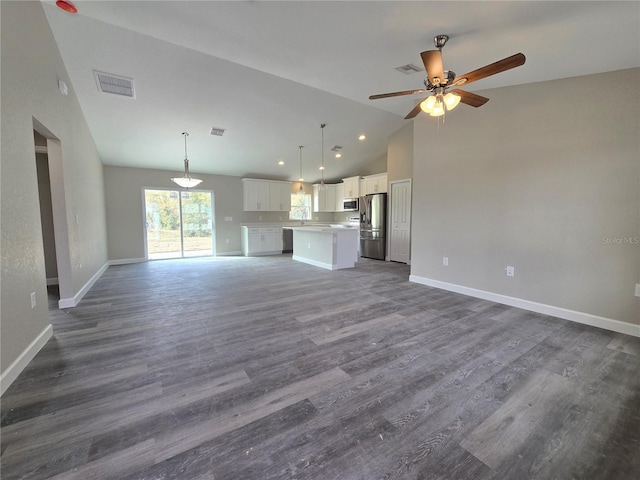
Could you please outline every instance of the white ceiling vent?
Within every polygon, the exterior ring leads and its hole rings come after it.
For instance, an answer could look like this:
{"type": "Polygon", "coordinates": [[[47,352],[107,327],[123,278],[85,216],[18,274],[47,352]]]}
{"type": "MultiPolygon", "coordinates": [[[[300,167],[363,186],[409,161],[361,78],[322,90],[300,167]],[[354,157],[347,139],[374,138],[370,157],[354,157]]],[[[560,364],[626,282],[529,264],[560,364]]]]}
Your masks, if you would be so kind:
{"type": "Polygon", "coordinates": [[[223,136],[225,129],[217,128],[216,127],[212,127],[210,131],[210,134],[216,136],[223,136]]]}
{"type": "Polygon", "coordinates": [[[331,147],[330,150],[336,152],[340,152],[340,151],[343,147],[339,145],[335,145],[331,147]]]}
{"type": "Polygon", "coordinates": [[[99,90],[104,93],[114,94],[128,97],[135,98],[135,93],[134,80],[131,78],[115,75],[94,70],[94,74],[97,84],[99,90]]]}
{"type": "Polygon", "coordinates": [[[394,68],[398,71],[404,74],[410,74],[422,71],[422,68],[413,64],[408,64],[406,65],[401,66],[394,68]]]}

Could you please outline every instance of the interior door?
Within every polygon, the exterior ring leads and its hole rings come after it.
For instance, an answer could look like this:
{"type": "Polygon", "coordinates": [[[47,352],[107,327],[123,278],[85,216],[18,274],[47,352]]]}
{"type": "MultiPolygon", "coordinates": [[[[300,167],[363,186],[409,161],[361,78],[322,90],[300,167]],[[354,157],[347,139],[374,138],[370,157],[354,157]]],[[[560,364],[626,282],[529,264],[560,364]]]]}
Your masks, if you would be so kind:
{"type": "Polygon", "coordinates": [[[406,180],[391,183],[391,197],[390,201],[391,205],[389,259],[391,261],[406,263],[410,262],[411,206],[411,180],[406,180]]]}

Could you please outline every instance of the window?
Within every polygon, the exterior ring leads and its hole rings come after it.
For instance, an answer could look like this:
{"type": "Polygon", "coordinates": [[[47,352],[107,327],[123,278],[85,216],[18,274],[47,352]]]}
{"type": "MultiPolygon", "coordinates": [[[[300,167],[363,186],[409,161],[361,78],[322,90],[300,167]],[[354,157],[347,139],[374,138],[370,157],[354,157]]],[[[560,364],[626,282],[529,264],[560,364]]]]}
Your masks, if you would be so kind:
{"type": "Polygon", "coordinates": [[[291,210],[289,216],[290,220],[307,220],[311,219],[311,195],[309,194],[300,195],[296,193],[291,194],[291,210]]]}

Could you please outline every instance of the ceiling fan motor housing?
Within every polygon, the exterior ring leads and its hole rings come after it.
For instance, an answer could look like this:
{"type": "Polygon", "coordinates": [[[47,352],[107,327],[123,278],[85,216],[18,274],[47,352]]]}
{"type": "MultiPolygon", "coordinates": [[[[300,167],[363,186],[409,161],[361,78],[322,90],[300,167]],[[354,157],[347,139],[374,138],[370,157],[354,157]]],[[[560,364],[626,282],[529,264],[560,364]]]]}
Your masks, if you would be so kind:
{"type": "Polygon", "coordinates": [[[441,50],[445,45],[450,37],[447,35],[442,34],[443,35],[438,35],[434,37],[434,41],[435,47],[441,50]]]}

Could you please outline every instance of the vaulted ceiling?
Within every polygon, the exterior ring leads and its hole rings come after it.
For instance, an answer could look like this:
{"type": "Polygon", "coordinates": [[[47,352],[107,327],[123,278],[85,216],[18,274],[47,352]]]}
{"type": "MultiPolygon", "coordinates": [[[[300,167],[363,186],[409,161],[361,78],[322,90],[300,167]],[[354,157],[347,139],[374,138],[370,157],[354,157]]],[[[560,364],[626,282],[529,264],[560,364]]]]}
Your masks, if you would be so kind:
{"type": "MultiPolygon", "coordinates": [[[[407,64],[422,66],[419,52],[434,49],[433,36],[446,33],[451,37],[443,52],[445,67],[462,74],[518,52],[526,54],[526,65],[468,85],[471,91],[640,67],[640,2],[396,2],[144,1],[74,1],[79,13],[71,15],[56,7],[53,1],[43,0],[46,15],[67,69],[67,80],[77,95],[104,164],[180,171],[184,156],[183,131],[189,132],[189,159],[192,172],[298,180],[299,145],[303,145],[304,180],[317,181],[322,154],[326,167],[325,179],[338,179],[365,170],[367,165],[386,154],[388,136],[410,121],[402,118],[423,96],[407,96],[370,101],[368,95],[423,87],[424,71],[407,75],[394,69],[407,64]],[[97,89],[94,70],[135,79],[135,99],[103,93],[97,89]],[[335,144],[343,147],[340,160],[328,149],[335,144]],[[226,129],[223,137],[209,135],[212,127],[226,129]],[[321,150],[321,123],[326,123],[323,154],[321,150]]],[[[501,107],[491,102],[473,112],[481,122],[483,109],[501,107]]],[[[603,96],[616,86],[603,85],[603,96]]]]}

